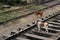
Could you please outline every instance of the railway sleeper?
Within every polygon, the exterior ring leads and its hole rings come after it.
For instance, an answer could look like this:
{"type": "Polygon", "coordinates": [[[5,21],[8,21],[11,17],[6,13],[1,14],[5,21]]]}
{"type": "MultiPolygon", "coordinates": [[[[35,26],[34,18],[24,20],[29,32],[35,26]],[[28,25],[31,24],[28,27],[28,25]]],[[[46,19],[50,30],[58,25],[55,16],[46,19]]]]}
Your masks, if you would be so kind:
{"type": "Polygon", "coordinates": [[[60,14],[55,17],[56,18],[60,19],[58,18],[60,18],[60,14]]]}
{"type": "Polygon", "coordinates": [[[47,33],[38,32],[34,32],[35,35],[42,36],[43,37],[52,38],[54,35],[47,33]]]}
{"type": "MultiPolygon", "coordinates": [[[[60,30],[49,28],[47,29],[54,32],[60,32],[60,30]]],[[[44,29],[45,29],[45,28],[44,27],[44,29]]]]}
{"type": "Polygon", "coordinates": [[[52,21],[48,21],[48,23],[58,24],[60,24],[59,21],[60,23],[60,19],[58,22],[58,20],[54,20],[52,21]]]}
{"type": "Polygon", "coordinates": [[[48,23],[52,25],[60,26],[60,24],[58,23],[48,23]]]}
{"type": "Polygon", "coordinates": [[[28,37],[33,39],[34,38],[41,40],[41,39],[44,40],[55,40],[51,38],[43,37],[38,35],[26,33],[24,35],[28,37]]]}
{"type": "MultiPolygon", "coordinates": [[[[55,29],[48,28],[48,32],[53,33],[57,33],[60,32],[55,30],[55,29]]],[[[45,31],[45,28],[44,27],[40,28],[45,31]]]]}
{"type": "Polygon", "coordinates": [[[60,14],[57,15],[53,18],[55,19],[56,18],[60,19],[60,15],[59,17],[60,14]]]}
{"type": "Polygon", "coordinates": [[[60,26],[48,24],[50,25],[48,26],[60,28],[60,26]]]}
{"type": "Polygon", "coordinates": [[[53,18],[53,19],[48,20],[50,21],[56,21],[60,22],[60,19],[53,18]]]}
{"type": "Polygon", "coordinates": [[[59,24],[60,23],[60,19],[59,21],[57,20],[51,20],[50,22],[50,20],[47,22],[51,23],[55,23],[59,24]]]}
{"type": "Polygon", "coordinates": [[[50,19],[47,21],[53,21],[58,19],[52,18],[54,19],[50,19]]]}
{"type": "Polygon", "coordinates": [[[33,31],[33,33],[40,33],[47,34],[52,36],[56,35],[54,36],[60,35],[56,33],[52,33],[48,32],[48,33],[45,31],[41,31],[43,30],[39,31],[41,32],[33,31]]]}
{"type": "Polygon", "coordinates": [[[60,20],[56,20],[53,22],[60,23],[60,20]]]}
{"type": "Polygon", "coordinates": [[[60,20],[54,20],[50,22],[60,23],[60,20]]]}
{"type": "Polygon", "coordinates": [[[49,27],[49,28],[56,29],[56,30],[60,30],[60,27],[50,26],[49,27]]]}
{"type": "Polygon", "coordinates": [[[59,19],[60,17],[58,19],[57,17],[53,18],[57,20],[60,20],[60,19],[59,19]]]}
{"type": "Polygon", "coordinates": [[[30,39],[19,37],[15,38],[18,40],[30,40],[30,39]]]}
{"type": "Polygon", "coordinates": [[[59,40],[60,40],[60,36],[59,38],[56,39],[59,40]]]}

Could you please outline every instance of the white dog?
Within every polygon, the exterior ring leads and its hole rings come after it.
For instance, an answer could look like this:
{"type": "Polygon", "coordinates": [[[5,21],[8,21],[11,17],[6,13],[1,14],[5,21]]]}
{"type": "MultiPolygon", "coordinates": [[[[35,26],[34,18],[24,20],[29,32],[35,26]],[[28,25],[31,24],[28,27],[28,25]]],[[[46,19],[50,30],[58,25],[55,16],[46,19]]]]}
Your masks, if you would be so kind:
{"type": "Polygon", "coordinates": [[[39,22],[37,23],[38,31],[39,33],[41,29],[41,27],[44,27],[47,33],[48,31],[48,23],[46,22],[39,22]]]}

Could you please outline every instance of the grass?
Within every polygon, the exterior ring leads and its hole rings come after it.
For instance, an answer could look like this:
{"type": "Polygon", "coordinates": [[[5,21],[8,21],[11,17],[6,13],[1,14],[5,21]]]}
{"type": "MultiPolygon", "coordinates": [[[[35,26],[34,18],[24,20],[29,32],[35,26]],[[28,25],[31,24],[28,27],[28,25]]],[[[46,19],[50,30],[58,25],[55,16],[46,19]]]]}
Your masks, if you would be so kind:
{"type": "Polygon", "coordinates": [[[12,19],[20,16],[24,14],[22,13],[13,13],[9,14],[4,14],[0,15],[0,22],[4,22],[4,21],[12,19]]]}
{"type": "Polygon", "coordinates": [[[19,9],[19,7],[12,7],[10,8],[0,9],[0,13],[5,12],[16,9],[19,9]]]}
{"type": "Polygon", "coordinates": [[[37,10],[45,8],[47,6],[37,5],[38,6],[34,5],[30,7],[27,9],[36,10],[37,10]]]}

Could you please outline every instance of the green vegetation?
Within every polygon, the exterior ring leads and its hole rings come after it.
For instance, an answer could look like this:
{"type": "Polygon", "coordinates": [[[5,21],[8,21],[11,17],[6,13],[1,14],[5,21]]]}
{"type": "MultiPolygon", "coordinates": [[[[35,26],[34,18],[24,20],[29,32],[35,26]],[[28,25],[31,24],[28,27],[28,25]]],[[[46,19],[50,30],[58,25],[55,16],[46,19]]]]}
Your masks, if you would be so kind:
{"type": "Polygon", "coordinates": [[[17,13],[14,12],[12,13],[4,14],[0,14],[0,22],[2,22],[15,18],[25,14],[21,13],[19,13],[15,12],[17,13]]]}

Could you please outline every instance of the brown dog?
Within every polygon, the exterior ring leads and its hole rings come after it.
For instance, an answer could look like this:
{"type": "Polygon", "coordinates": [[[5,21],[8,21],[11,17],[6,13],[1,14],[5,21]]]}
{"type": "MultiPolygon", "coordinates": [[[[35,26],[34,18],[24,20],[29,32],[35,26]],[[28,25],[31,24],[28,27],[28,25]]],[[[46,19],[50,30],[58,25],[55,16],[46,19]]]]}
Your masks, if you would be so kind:
{"type": "Polygon", "coordinates": [[[40,11],[36,11],[35,15],[38,17],[39,15],[41,19],[43,15],[43,14],[42,10],[38,10],[40,11]]]}

